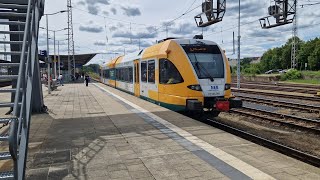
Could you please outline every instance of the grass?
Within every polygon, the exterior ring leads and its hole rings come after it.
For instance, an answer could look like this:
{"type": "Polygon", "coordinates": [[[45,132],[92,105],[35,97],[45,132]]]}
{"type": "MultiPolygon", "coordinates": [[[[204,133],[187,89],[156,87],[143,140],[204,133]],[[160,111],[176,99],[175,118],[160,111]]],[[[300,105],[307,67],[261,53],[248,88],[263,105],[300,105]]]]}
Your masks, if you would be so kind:
{"type": "Polygon", "coordinates": [[[97,79],[100,79],[99,74],[91,72],[88,73],[90,77],[97,79]]]}
{"type": "Polygon", "coordinates": [[[320,79],[298,79],[294,80],[288,80],[284,82],[287,82],[295,83],[310,84],[320,84],[320,79]]]}
{"type": "Polygon", "coordinates": [[[315,77],[320,78],[320,71],[301,71],[302,75],[311,77],[315,77]]]}

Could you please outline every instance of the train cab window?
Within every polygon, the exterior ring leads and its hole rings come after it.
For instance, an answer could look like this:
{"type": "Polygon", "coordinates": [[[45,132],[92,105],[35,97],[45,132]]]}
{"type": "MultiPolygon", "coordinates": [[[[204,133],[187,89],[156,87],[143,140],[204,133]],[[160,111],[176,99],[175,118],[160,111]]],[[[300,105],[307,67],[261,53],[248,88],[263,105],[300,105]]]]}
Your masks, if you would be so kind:
{"type": "Polygon", "coordinates": [[[141,81],[143,82],[147,82],[147,62],[141,62],[141,81]]]}
{"type": "Polygon", "coordinates": [[[184,81],[180,73],[173,63],[167,59],[160,59],[159,63],[160,65],[159,69],[160,79],[160,84],[178,84],[184,82],[184,81]]]}
{"type": "Polygon", "coordinates": [[[148,63],[148,83],[155,83],[155,60],[149,60],[148,63]]]}

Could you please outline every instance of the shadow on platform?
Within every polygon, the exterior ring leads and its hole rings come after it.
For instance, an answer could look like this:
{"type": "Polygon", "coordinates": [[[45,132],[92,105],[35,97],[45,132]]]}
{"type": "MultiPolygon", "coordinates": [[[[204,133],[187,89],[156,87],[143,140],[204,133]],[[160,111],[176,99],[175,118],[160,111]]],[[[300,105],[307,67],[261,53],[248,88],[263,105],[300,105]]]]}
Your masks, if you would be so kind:
{"type": "MultiPolygon", "coordinates": [[[[91,117],[87,117],[71,119],[55,119],[48,114],[35,115],[32,122],[29,146],[29,150],[27,168],[27,179],[34,180],[41,179],[77,179],[81,176],[81,179],[90,179],[90,173],[105,173],[110,165],[116,165],[125,162],[141,161],[136,153],[130,154],[119,154],[120,150],[132,149],[127,138],[144,137],[148,136],[162,141],[170,138],[164,135],[156,128],[143,120],[136,114],[133,113],[131,114],[122,114],[107,116],[91,117]]],[[[166,114],[169,112],[161,112],[161,114],[166,114]]]]}

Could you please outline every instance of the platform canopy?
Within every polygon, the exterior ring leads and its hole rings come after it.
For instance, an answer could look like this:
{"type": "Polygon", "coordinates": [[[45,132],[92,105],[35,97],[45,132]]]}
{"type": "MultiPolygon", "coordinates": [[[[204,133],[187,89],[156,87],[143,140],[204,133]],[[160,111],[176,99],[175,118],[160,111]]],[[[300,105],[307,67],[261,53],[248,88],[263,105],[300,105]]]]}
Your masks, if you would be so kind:
{"type": "MultiPolygon", "coordinates": [[[[89,62],[93,58],[98,54],[94,53],[92,54],[79,54],[75,55],[76,68],[80,68],[89,62]]],[[[68,65],[68,55],[60,55],[60,60],[61,68],[63,69],[67,69],[68,65]]],[[[44,57],[39,55],[39,60],[46,62],[44,57]]],[[[52,55],[50,55],[50,57],[53,61],[54,60],[54,56],[52,55]]],[[[58,61],[58,57],[56,54],[56,58],[58,61]]],[[[72,56],[69,57],[72,58],[72,56]]]]}
{"type": "MultiPolygon", "coordinates": [[[[81,67],[86,64],[96,56],[96,54],[79,54],[75,55],[76,68],[77,67],[81,67]]],[[[60,55],[60,61],[62,65],[67,67],[68,65],[68,55],[60,55]]],[[[53,54],[52,56],[51,54],[50,56],[53,61],[54,57],[53,54]]],[[[58,59],[58,56],[56,56],[56,59],[58,59]]],[[[72,56],[69,57],[72,58],[72,56]]]]}

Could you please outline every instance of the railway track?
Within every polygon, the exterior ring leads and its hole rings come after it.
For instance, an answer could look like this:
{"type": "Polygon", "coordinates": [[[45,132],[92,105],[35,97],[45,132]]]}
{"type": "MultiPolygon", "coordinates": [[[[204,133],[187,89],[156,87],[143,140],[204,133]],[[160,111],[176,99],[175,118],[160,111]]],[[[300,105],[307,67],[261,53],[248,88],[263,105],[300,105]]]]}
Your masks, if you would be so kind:
{"type": "MultiPolygon", "coordinates": [[[[320,89],[312,88],[313,89],[307,88],[295,87],[279,86],[270,84],[268,85],[260,85],[259,83],[255,84],[246,84],[244,83],[240,85],[242,88],[251,89],[255,89],[270,90],[277,91],[294,92],[301,93],[312,94],[316,94],[319,90],[320,89]]],[[[234,83],[232,83],[232,87],[236,87],[236,84],[234,83]]]]}
{"type": "MultiPolygon", "coordinates": [[[[277,87],[278,86],[289,87],[294,88],[292,87],[305,88],[312,89],[316,89],[320,90],[320,85],[316,85],[304,84],[288,83],[276,82],[277,87]]],[[[275,86],[275,83],[269,82],[258,82],[248,81],[244,81],[240,83],[246,84],[257,85],[257,84],[260,85],[270,85],[275,86]]],[[[231,82],[235,84],[238,82],[231,82]]]]}
{"type": "Polygon", "coordinates": [[[303,103],[299,103],[291,102],[280,100],[275,99],[265,98],[256,97],[248,96],[237,94],[236,96],[241,99],[248,102],[264,104],[271,105],[277,107],[282,107],[286,108],[299,110],[309,112],[320,112],[320,106],[312,105],[303,103]]]}
{"type": "Polygon", "coordinates": [[[288,98],[293,99],[304,100],[311,101],[320,102],[320,97],[314,96],[306,96],[294,95],[284,94],[268,92],[255,91],[251,91],[240,89],[232,88],[232,92],[246,93],[253,94],[269,96],[276,97],[288,98]]]}
{"type": "Polygon", "coordinates": [[[276,151],[286,155],[302,161],[320,168],[320,158],[316,156],[306,153],[301,151],[282,144],[272,141],[256,135],[247,132],[234,127],[232,127],[216,120],[214,119],[209,119],[211,118],[204,120],[201,121],[209,125],[213,126],[230,133],[250,141],[254,143],[259,144],[268,148],[276,151]]]}
{"type": "Polygon", "coordinates": [[[272,123],[276,123],[282,125],[292,128],[302,130],[309,132],[312,132],[316,134],[320,134],[320,120],[310,119],[296,116],[290,115],[264,110],[248,107],[244,107],[241,109],[235,109],[230,111],[230,112],[252,117],[259,119],[268,121],[272,123]]]}

